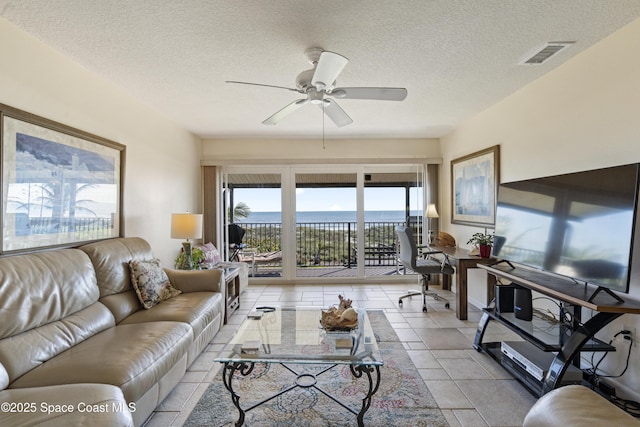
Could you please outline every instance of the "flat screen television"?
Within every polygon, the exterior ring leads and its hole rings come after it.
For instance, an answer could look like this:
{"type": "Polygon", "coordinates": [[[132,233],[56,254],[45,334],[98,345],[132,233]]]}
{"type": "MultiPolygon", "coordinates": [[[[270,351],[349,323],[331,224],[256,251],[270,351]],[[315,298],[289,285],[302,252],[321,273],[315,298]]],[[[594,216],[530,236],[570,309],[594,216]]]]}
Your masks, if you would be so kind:
{"type": "Polygon", "coordinates": [[[621,292],[628,292],[638,192],[639,164],[626,165],[500,184],[498,194],[493,255],[498,258],[522,264],[621,292]]]}

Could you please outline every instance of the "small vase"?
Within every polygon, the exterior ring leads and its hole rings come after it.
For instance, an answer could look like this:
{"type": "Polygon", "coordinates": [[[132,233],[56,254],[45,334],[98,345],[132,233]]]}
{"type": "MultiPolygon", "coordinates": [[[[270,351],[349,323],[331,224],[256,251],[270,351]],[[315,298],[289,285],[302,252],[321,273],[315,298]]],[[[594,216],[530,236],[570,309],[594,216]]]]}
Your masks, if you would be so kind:
{"type": "Polygon", "coordinates": [[[479,246],[480,256],[483,258],[489,258],[491,255],[492,246],[490,245],[484,244],[480,244],[479,246]]]}

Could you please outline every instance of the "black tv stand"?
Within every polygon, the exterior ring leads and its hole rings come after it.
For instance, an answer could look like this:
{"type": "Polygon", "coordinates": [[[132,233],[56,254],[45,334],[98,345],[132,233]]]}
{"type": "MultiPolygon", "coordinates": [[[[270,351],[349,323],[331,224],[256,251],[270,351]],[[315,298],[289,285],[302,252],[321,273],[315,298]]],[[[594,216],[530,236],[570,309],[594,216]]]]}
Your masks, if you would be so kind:
{"type": "Polygon", "coordinates": [[[497,260],[497,261],[491,264],[488,265],[491,266],[495,266],[499,265],[503,263],[505,263],[511,267],[513,269],[517,268],[510,262],[511,261],[500,259],[502,260],[497,260]]]}
{"type": "Polygon", "coordinates": [[[615,347],[595,338],[596,333],[612,321],[624,314],[640,314],[640,303],[624,300],[608,289],[587,284],[583,286],[569,278],[518,265],[508,265],[477,265],[490,274],[563,302],[563,311],[571,310],[571,322],[534,318],[531,322],[516,318],[514,313],[499,313],[493,308],[485,308],[476,332],[474,347],[477,351],[484,351],[501,364],[535,396],[540,396],[564,384],[563,379],[565,373],[571,364],[579,368],[580,351],[615,351],[615,347]],[[501,342],[483,342],[486,329],[492,320],[499,322],[542,351],[556,353],[542,380],[535,380],[512,363],[501,351],[501,342]],[[584,307],[597,313],[584,323],[580,321],[581,312],[584,307]],[[614,302],[607,296],[614,296],[614,302]]]}
{"type": "Polygon", "coordinates": [[[601,286],[598,286],[598,288],[596,289],[588,300],[588,302],[593,302],[593,301],[597,295],[601,292],[603,292],[611,296],[618,301],[618,302],[623,303],[626,301],[609,289],[601,286]]]}

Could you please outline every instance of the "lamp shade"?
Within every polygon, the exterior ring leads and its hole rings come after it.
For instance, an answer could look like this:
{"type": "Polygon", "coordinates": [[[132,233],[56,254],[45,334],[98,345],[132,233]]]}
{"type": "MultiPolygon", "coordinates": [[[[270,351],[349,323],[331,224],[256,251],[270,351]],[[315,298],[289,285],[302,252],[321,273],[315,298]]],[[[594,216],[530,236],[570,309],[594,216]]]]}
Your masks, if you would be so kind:
{"type": "Polygon", "coordinates": [[[203,230],[203,214],[191,214],[187,213],[185,214],[172,214],[171,229],[171,238],[180,239],[197,239],[202,238],[203,230]]]}
{"type": "Polygon", "coordinates": [[[432,203],[427,206],[427,207],[425,215],[428,218],[439,218],[438,212],[437,212],[435,204],[432,203]]]}

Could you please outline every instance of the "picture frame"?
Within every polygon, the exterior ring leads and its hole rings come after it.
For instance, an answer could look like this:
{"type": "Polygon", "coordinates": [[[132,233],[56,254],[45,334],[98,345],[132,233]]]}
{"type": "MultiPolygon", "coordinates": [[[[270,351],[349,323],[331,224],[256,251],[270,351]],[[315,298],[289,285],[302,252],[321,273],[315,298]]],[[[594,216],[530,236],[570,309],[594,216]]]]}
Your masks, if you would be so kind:
{"type": "Polygon", "coordinates": [[[0,151],[1,155],[0,172],[2,207],[0,214],[2,233],[0,237],[0,255],[28,252],[51,248],[70,247],[99,240],[123,236],[123,177],[126,146],[0,103],[0,151]]]}
{"type": "Polygon", "coordinates": [[[495,227],[495,213],[499,180],[500,160],[500,146],[496,145],[470,154],[451,161],[451,199],[452,203],[451,214],[451,222],[457,224],[488,227],[495,227]]]}

